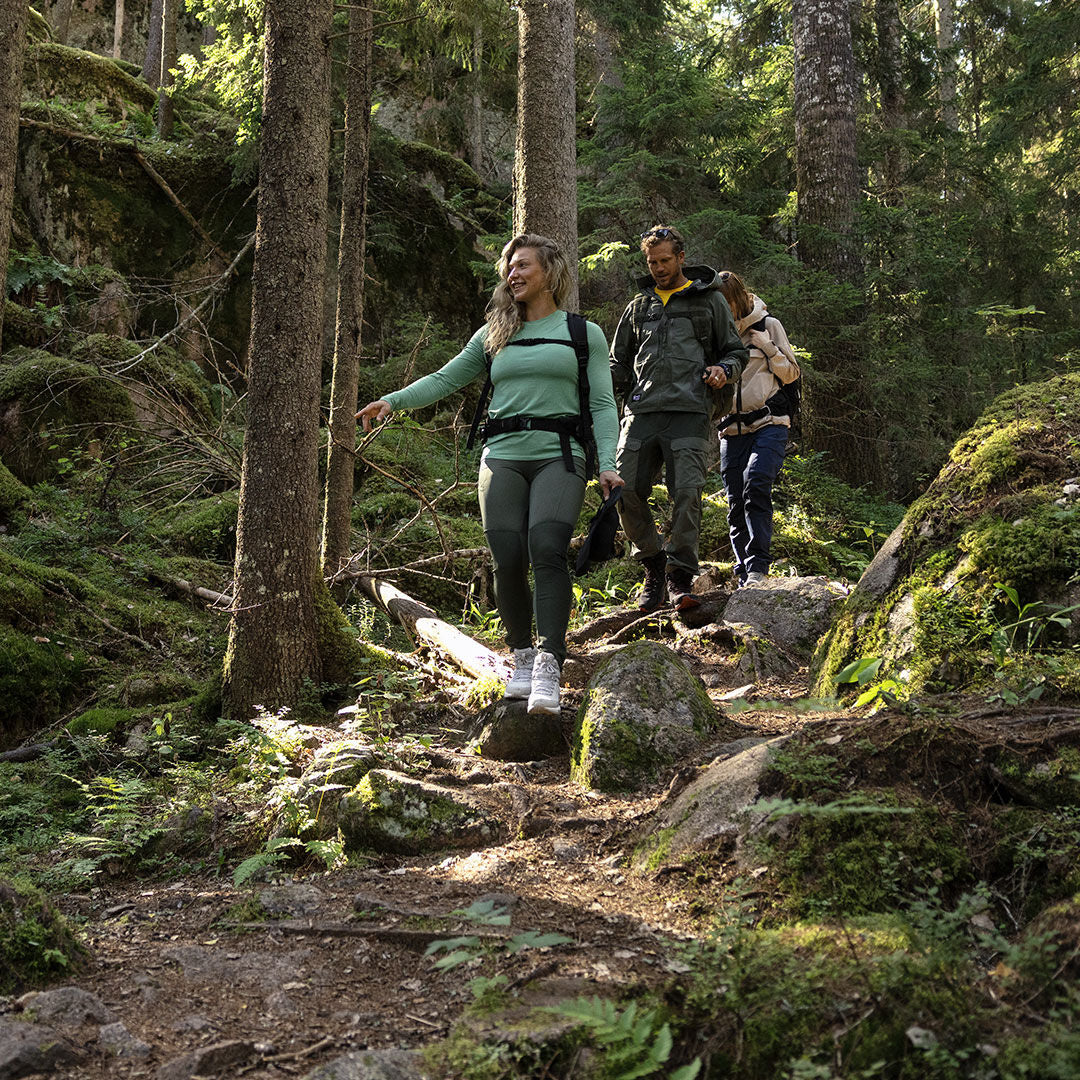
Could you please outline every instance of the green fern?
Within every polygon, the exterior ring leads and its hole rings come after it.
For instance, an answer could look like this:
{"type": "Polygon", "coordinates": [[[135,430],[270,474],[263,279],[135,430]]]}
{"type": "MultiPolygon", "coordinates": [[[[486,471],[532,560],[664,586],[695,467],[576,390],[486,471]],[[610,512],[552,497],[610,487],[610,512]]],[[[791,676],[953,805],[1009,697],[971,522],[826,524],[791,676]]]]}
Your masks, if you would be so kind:
{"type": "MultiPolygon", "coordinates": [[[[577,1022],[587,1029],[602,1058],[604,1075],[612,1080],[631,1080],[654,1075],[663,1069],[673,1048],[673,1039],[668,1022],[658,1023],[659,1017],[656,1008],[639,1011],[637,1003],[632,1003],[620,1012],[614,1002],[595,997],[588,999],[583,998],[546,1008],[549,1012],[577,1022]]],[[[701,1068],[700,1058],[666,1075],[669,1080],[694,1080],[701,1068]]]]}

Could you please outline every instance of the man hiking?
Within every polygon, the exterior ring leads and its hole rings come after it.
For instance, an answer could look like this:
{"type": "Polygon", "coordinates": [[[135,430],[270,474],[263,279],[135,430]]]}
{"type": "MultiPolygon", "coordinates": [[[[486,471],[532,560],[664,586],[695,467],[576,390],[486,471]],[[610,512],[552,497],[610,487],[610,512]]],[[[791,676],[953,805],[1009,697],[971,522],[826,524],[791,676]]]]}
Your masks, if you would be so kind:
{"type": "Polygon", "coordinates": [[[622,527],[644,569],[644,583],[636,605],[645,613],[661,607],[667,593],[677,610],[685,611],[699,604],[692,591],[698,565],[701,502],[708,453],[715,438],[712,425],[715,392],[738,380],[748,355],[735,329],[725,297],[720,292],[715,271],[706,266],[686,266],[684,239],[676,228],[659,224],[642,235],[641,244],[650,275],[639,280],[641,291],[627,306],[618,324],[611,349],[611,369],[615,392],[624,400],[616,467],[625,484],[620,507],[622,527]],[[658,531],[648,499],[662,468],[672,505],[671,531],[666,543],[658,531]]]}

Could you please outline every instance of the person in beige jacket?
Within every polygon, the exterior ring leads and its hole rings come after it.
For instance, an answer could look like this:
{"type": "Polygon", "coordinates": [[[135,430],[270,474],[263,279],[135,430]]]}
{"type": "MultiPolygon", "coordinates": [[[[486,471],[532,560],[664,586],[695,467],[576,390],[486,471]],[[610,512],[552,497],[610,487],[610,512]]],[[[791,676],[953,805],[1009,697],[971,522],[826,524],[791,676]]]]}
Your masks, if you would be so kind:
{"type": "Polygon", "coordinates": [[[768,576],[773,525],[772,488],[785,458],[793,403],[785,388],[801,375],[790,342],[780,321],[769,315],[763,300],[747,290],[739,275],[724,270],[717,276],[720,289],[729,303],[739,336],[749,351],[749,359],[734,390],[734,411],[723,417],[718,424],[721,446],[721,472],[729,504],[728,519],[730,540],[734,556],[734,571],[741,586],[758,584],[768,576]]]}

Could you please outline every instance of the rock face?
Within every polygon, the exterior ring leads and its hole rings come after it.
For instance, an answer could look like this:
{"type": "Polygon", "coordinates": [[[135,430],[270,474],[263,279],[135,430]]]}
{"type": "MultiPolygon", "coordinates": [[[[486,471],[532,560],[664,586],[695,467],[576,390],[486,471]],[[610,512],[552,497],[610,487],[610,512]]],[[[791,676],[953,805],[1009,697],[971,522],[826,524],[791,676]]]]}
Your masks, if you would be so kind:
{"type": "Polygon", "coordinates": [[[304,1080],[424,1080],[431,1075],[422,1068],[420,1055],[409,1051],[394,1050],[380,1051],[365,1050],[352,1052],[324,1065],[305,1075],[304,1080]]]}
{"type": "MultiPolygon", "coordinates": [[[[1064,628],[1047,622],[1049,608],[1035,609],[1036,623],[1018,627],[1021,609],[1034,602],[1064,608],[1076,602],[1075,576],[1080,556],[1080,372],[1013,389],[999,397],[954,447],[949,460],[927,491],[912,507],[860,579],[813,657],[813,692],[824,697],[837,691],[837,674],[857,658],[881,658],[879,678],[895,679],[916,690],[1007,688],[1021,654],[1031,663],[1026,640],[1028,626],[1040,633],[1039,645],[1080,636],[1080,611],[1063,614],[1064,628]]],[[[1043,674],[1061,693],[1080,693],[1080,657],[1066,651],[1054,671],[1043,674]]],[[[1035,669],[1015,675],[1014,692],[1022,692],[1025,680],[1040,676],[1035,669]]]]}
{"type": "Polygon", "coordinates": [[[49,1027],[0,1016],[0,1080],[44,1073],[52,1073],[68,1066],[74,1066],[81,1060],[81,1056],[73,1045],[49,1027]]]}
{"type": "Polygon", "coordinates": [[[452,847],[475,847],[487,845],[499,838],[501,831],[498,821],[476,802],[449,788],[425,782],[384,768],[370,771],[340,802],[340,826],[348,848],[368,848],[402,854],[412,854],[452,847]]]}
{"type": "MultiPolygon", "coordinates": [[[[303,823],[304,838],[328,839],[337,836],[339,824],[339,811],[343,797],[354,789],[376,762],[373,747],[367,742],[356,740],[345,740],[326,744],[319,749],[301,778],[296,801],[306,809],[307,821],[303,823]]],[[[296,835],[296,822],[282,819],[277,825],[277,835],[296,835]]]]}
{"type": "Polygon", "coordinates": [[[841,588],[822,577],[790,578],[772,577],[757,586],[737,590],[729,599],[724,610],[723,618],[726,623],[749,625],[790,655],[804,662],[810,659],[822,636],[829,629],[835,609],[845,596],[841,588]]]}
{"type": "Polygon", "coordinates": [[[735,846],[753,823],[751,808],[760,795],[760,782],[768,767],[771,752],[788,738],[783,736],[759,744],[708,766],[674,799],[662,806],[652,819],[649,835],[636,851],[634,860],[639,868],[654,869],[669,862],[677,862],[691,853],[729,845],[735,846]]]}
{"type": "Polygon", "coordinates": [[[600,663],[589,682],[577,719],[571,766],[571,778],[582,785],[611,793],[638,790],[660,782],[664,770],[700,747],[706,740],[715,736],[724,722],[700,682],[683,660],[665,646],[643,641],[623,648],[600,663]]]}

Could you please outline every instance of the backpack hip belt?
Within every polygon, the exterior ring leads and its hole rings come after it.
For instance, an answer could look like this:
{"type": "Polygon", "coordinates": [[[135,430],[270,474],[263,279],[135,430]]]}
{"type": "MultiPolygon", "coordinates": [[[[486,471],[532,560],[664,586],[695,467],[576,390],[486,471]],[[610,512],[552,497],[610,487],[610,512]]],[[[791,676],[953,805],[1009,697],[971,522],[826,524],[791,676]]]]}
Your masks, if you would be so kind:
{"type": "Polygon", "coordinates": [[[579,424],[581,419],[577,416],[541,417],[526,415],[519,415],[502,418],[490,418],[479,427],[478,434],[482,441],[486,441],[491,437],[509,432],[536,430],[555,432],[560,435],[560,446],[564,463],[568,471],[572,473],[576,472],[570,441],[571,435],[584,445],[579,424]]]}

